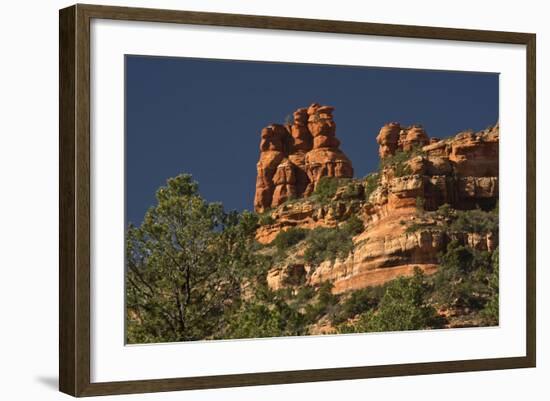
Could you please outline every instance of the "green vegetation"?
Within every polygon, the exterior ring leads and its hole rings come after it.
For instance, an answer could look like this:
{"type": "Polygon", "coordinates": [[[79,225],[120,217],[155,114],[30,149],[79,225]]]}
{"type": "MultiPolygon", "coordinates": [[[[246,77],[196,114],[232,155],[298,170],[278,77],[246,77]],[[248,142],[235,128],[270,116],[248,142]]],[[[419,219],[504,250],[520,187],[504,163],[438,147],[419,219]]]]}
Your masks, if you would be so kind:
{"type": "MultiPolygon", "coordinates": [[[[448,244],[446,250],[439,255],[440,267],[435,275],[426,277],[418,270],[412,278],[398,278],[377,289],[376,296],[363,290],[352,293],[348,299],[341,302],[339,312],[333,321],[337,326],[340,333],[359,332],[409,330],[444,327],[445,319],[435,314],[435,308],[458,309],[465,319],[460,325],[497,325],[499,320],[498,249],[492,252],[476,250],[455,239],[448,244]]],[[[408,233],[424,227],[433,227],[446,232],[449,237],[466,234],[474,234],[485,235],[498,232],[498,207],[493,210],[485,211],[477,209],[465,211],[454,210],[448,205],[444,205],[434,212],[426,212],[426,216],[437,220],[437,224],[425,222],[414,223],[407,228],[408,233]]]]}
{"type": "MultiPolygon", "coordinates": [[[[498,234],[498,207],[489,211],[478,209],[462,211],[444,205],[435,211],[425,211],[421,198],[417,205],[422,215],[412,224],[405,220],[399,221],[409,233],[425,227],[444,232],[450,241],[439,257],[440,266],[436,274],[425,276],[419,268],[412,277],[402,277],[382,285],[335,295],[330,281],[316,287],[300,283],[274,292],[266,285],[267,269],[287,261],[313,265],[345,258],[354,250],[353,238],[364,231],[363,221],[354,214],[336,227],[319,227],[311,230],[295,227],[280,232],[270,245],[261,245],[255,241],[255,231],[260,226],[275,223],[270,211],[261,214],[225,212],[221,204],[208,202],[199,195],[197,183],[188,175],[181,175],[171,179],[156,192],[157,204],[148,210],[141,227],[128,227],[126,245],[127,342],[132,343],[163,342],[208,339],[268,337],[308,334],[321,324],[329,323],[341,333],[381,331],[414,330],[442,327],[450,322],[436,313],[438,309],[459,311],[461,325],[496,325],[499,321],[499,288],[498,249],[492,252],[476,250],[469,246],[465,234],[498,234]]],[[[368,199],[378,186],[379,174],[371,174],[361,182],[344,179],[325,178],[320,181],[313,196],[317,202],[329,203],[337,192],[342,200],[368,199]]],[[[397,155],[391,163],[404,163],[404,155],[397,155]]]]}
{"type": "Polygon", "coordinates": [[[379,169],[382,170],[386,167],[391,166],[393,166],[407,162],[411,157],[411,153],[409,152],[401,151],[397,151],[394,155],[390,155],[380,159],[379,165],[379,169]]]}
{"type": "Polygon", "coordinates": [[[438,292],[434,296],[436,301],[449,306],[467,308],[474,310],[482,310],[487,306],[494,309],[496,303],[496,311],[487,311],[489,320],[498,320],[498,255],[498,250],[494,254],[484,251],[480,251],[464,246],[455,240],[448,244],[446,252],[440,256],[440,266],[433,280],[438,292]],[[492,301],[492,306],[488,303],[492,301]]]}
{"type": "Polygon", "coordinates": [[[270,213],[264,213],[258,216],[258,222],[260,226],[270,225],[275,223],[275,221],[271,215],[270,213]]]}
{"type": "Polygon", "coordinates": [[[424,211],[424,202],[422,198],[418,197],[416,202],[417,210],[421,215],[427,218],[436,220],[439,224],[435,225],[428,221],[421,220],[408,225],[406,229],[407,233],[415,232],[423,228],[430,227],[444,231],[451,235],[454,233],[473,233],[483,235],[491,233],[498,234],[498,206],[491,210],[485,211],[480,209],[464,210],[457,210],[453,209],[447,204],[440,206],[436,211],[430,212],[424,211]]]}
{"type": "Polygon", "coordinates": [[[496,233],[498,230],[498,210],[489,211],[489,212],[478,209],[472,209],[474,210],[460,211],[455,211],[455,218],[449,226],[450,231],[459,232],[476,233],[481,234],[496,233]]]}
{"type": "Polygon", "coordinates": [[[412,170],[408,164],[408,161],[412,158],[416,156],[423,156],[426,154],[421,147],[416,147],[409,151],[397,151],[394,155],[386,157],[380,160],[379,171],[381,171],[387,167],[392,167],[394,171],[394,177],[401,177],[412,174],[412,170]]]}
{"type": "Polygon", "coordinates": [[[352,237],[362,232],[364,228],[363,223],[358,217],[352,216],[339,227],[331,228],[325,227],[321,227],[311,230],[292,227],[278,233],[277,237],[273,240],[272,244],[277,250],[278,259],[284,259],[287,255],[287,251],[292,247],[303,241],[305,245],[304,260],[309,263],[314,264],[318,264],[325,260],[329,260],[333,261],[337,258],[345,258],[353,248],[353,244],[352,237]]]}
{"type": "Polygon", "coordinates": [[[417,223],[413,223],[409,225],[408,225],[406,229],[405,228],[405,233],[413,233],[420,230],[421,229],[426,227],[427,225],[425,224],[417,223]]]}
{"type": "Polygon", "coordinates": [[[334,315],[332,321],[333,324],[338,325],[363,313],[377,308],[383,295],[384,295],[386,288],[385,286],[375,286],[373,287],[369,287],[351,292],[348,297],[343,299],[340,303],[337,311],[334,315]]]}
{"type": "Polygon", "coordinates": [[[297,304],[300,305],[307,303],[315,296],[315,288],[311,286],[301,286],[293,297],[292,301],[297,304]]]}
{"type": "Polygon", "coordinates": [[[262,337],[306,334],[310,325],[337,308],[338,297],[331,294],[331,286],[328,282],[317,289],[305,286],[297,291],[271,291],[266,284],[267,269],[273,265],[274,257],[279,257],[303,240],[310,249],[309,254],[320,260],[326,257],[346,256],[353,246],[350,238],[363,230],[363,222],[356,217],[350,218],[338,228],[323,230],[308,230],[293,228],[279,233],[272,245],[278,254],[271,256],[253,240],[257,225],[271,223],[269,212],[262,214],[225,212],[221,204],[207,202],[199,195],[197,183],[188,175],[181,175],[171,179],[157,191],[157,204],[148,211],[141,227],[128,227],[126,248],[127,257],[126,293],[127,297],[127,342],[134,343],[184,341],[204,339],[262,337]],[[331,238],[336,246],[328,245],[331,238]]]}
{"type": "Polygon", "coordinates": [[[364,224],[362,220],[357,217],[356,215],[352,215],[342,226],[342,230],[350,236],[353,236],[363,232],[364,228],[364,224]]]}
{"type": "Polygon", "coordinates": [[[437,213],[438,214],[444,218],[450,218],[452,215],[452,209],[450,205],[446,203],[444,204],[438,208],[437,213]]]}
{"type": "Polygon", "coordinates": [[[365,185],[364,189],[365,193],[364,195],[366,200],[368,201],[370,197],[371,194],[378,188],[379,182],[379,174],[377,173],[373,173],[368,175],[365,179],[365,185]]]}
{"type": "Polygon", "coordinates": [[[412,172],[407,162],[412,156],[412,152],[397,151],[394,155],[386,157],[380,160],[379,170],[381,171],[387,167],[393,167],[395,177],[400,177],[411,174],[412,172]]]}
{"type": "Polygon", "coordinates": [[[435,211],[423,213],[429,220],[421,220],[410,225],[406,228],[406,232],[414,232],[424,228],[428,228],[445,232],[447,237],[452,239],[447,245],[446,250],[439,255],[439,268],[437,273],[429,279],[433,284],[431,298],[434,303],[445,308],[461,309],[479,324],[492,325],[498,324],[498,307],[499,303],[498,292],[498,248],[492,252],[477,250],[466,244],[464,235],[498,235],[498,204],[493,210],[485,211],[480,209],[466,210],[456,210],[445,204],[435,211]]]}
{"type": "Polygon", "coordinates": [[[498,249],[492,254],[491,260],[492,264],[492,272],[488,279],[487,285],[488,289],[488,298],[484,308],[482,311],[482,316],[484,319],[486,324],[493,325],[498,325],[499,321],[499,253],[498,249]]]}
{"type": "Polygon", "coordinates": [[[349,181],[349,179],[332,177],[322,177],[318,182],[316,186],[315,190],[313,194],[314,198],[322,204],[328,203],[334,196],[338,188],[349,181]]]}
{"type": "Polygon", "coordinates": [[[353,249],[352,235],[349,231],[339,228],[319,227],[311,230],[306,240],[306,248],[304,254],[304,260],[308,263],[317,265],[326,260],[334,262],[336,258],[344,259],[353,249]]]}
{"type": "Polygon", "coordinates": [[[403,177],[412,174],[412,171],[410,167],[407,163],[399,163],[401,164],[396,164],[394,167],[394,176],[397,177],[403,177]]]}
{"type": "Polygon", "coordinates": [[[314,196],[320,201],[328,201],[334,196],[339,185],[339,179],[332,177],[322,177],[317,184],[314,192],[314,196]]]}
{"type": "Polygon", "coordinates": [[[317,298],[315,303],[310,303],[305,306],[304,316],[307,322],[311,324],[316,322],[323,316],[329,314],[338,302],[338,297],[332,294],[332,284],[329,282],[324,282],[319,288],[317,292],[317,298]]]}
{"type": "Polygon", "coordinates": [[[401,277],[389,283],[382,298],[376,310],[371,309],[361,314],[355,323],[345,324],[340,327],[341,332],[369,332],[415,330],[425,329],[440,325],[438,316],[433,306],[427,304],[427,295],[429,291],[429,286],[423,273],[417,267],[413,277],[401,277]]]}
{"type": "Polygon", "coordinates": [[[258,302],[245,303],[239,312],[229,324],[223,338],[236,338],[269,337],[291,335],[303,335],[308,333],[309,326],[316,323],[325,316],[331,316],[338,306],[339,297],[331,293],[332,287],[331,282],[326,282],[317,288],[309,286],[305,286],[299,289],[295,295],[287,289],[272,292],[258,302]]]}
{"type": "Polygon", "coordinates": [[[253,303],[245,303],[238,313],[235,313],[233,319],[228,321],[228,327],[222,338],[232,338],[236,339],[247,338],[277,337],[281,336],[302,335],[306,334],[305,319],[303,315],[283,302],[276,302],[270,305],[251,302],[253,303]]]}
{"type": "Polygon", "coordinates": [[[128,342],[135,343],[196,340],[215,336],[225,318],[239,302],[242,282],[252,275],[263,275],[267,266],[263,257],[252,253],[250,246],[257,223],[257,215],[250,213],[225,213],[220,203],[207,203],[198,193],[198,186],[188,174],[169,179],[167,185],[157,190],[157,205],[148,210],[141,227],[129,227],[127,232],[126,249],[127,270],[126,279],[126,295],[128,312],[127,329],[128,342]]]}
{"type": "Polygon", "coordinates": [[[364,196],[364,191],[363,186],[355,182],[351,182],[346,185],[344,190],[341,195],[341,199],[343,200],[362,199],[364,196]]]}
{"type": "Polygon", "coordinates": [[[415,201],[416,203],[416,209],[419,214],[423,214],[425,210],[424,208],[425,204],[425,199],[419,196],[417,196],[415,201]]]}
{"type": "Polygon", "coordinates": [[[299,228],[292,227],[288,229],[279,232],[273,243],[276,247],[279,252],[285,252],[287,249],[305,239],[307,234],[307,230],[299,228]]]}

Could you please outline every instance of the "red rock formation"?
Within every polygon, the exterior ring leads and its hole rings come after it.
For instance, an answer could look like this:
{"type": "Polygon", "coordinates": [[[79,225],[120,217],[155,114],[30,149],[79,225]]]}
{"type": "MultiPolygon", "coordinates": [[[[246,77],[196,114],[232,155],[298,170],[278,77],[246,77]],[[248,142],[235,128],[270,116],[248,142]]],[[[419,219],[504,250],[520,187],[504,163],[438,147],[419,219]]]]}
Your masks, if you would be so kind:
{"type": "Polygon", "coordinates": [[[400,137],[398,145],[399,149],[406,152],[413,150],[415,148],[419,148],[424,146],[429,143],[429,138],[422,126],[418,125],[414,125],[410,127],[405,129],[400,132],[400,137]]]}
{"type": "Polygon", "coordinates": [[[396,152],[401,151],[407,152],[424,146],[430,144],[430,139],[421,125],[414,125],[407,128],[402,128],[398,122],[391,122],[382,127],[376,139],[379,145],[379,155],[382,159],[396,154],[396,152]]]}
{"type": "Polygon", "coordinates": [[[499,163],[498,152],[499,130],[498,125],[479,132],[462,132],[449,139],[433,141],[429,138],[423,128],[416,126],[400,130],[398,141],[395,145],[395,133],[399,124],[391,123],[384,126],[377,137],[380,157],[384,159],[394,155],[398,152],[410,152],[416,149],[416,153],[410,153],[410,159],[406,161],[407,171],[406,175],[396,176],[396,167],[390,164],[381,171],[381,184],[387,189],[379,203],[387,204],[392,209],[416,206],[416,197],[422,198],[425,210],[434,210],[446,203],[457,209],[467,209],[494,205],[498,197],[498,175],[499,163]]]}
{"type": "Polygon", "coordinates": [[[485,176],[498,176],[498,151],[499,129],[497,125],[479,133],[468,132],[459,134],[456,137],[447,153],[450,161],[454,164],[457,174],[464,176],[484,177],[485,176]]]}
{"type": "Polygon", "coordinates": [[[353,168],[351,163],[344,153],[339,149],[340,141],[335,137],[336,125],[332,117],[333,108],[329,106],[321,106],[317,104],[313,104],[307,109],[308,117],[308,128],[313,138],[313,149],[307,153],[305,161],[307,175],[310,181],[305,191],[305,195],[308,196],[314,191],[317,184],[322,177],[342,177],[349,178],[353,177],[353,168]]]}
{"type": "Polygon", "coordinates": [[[294,112],[294,123],[290,126],[272,124],[262,130],[260,148],[260,158],[257,165],[256,191],[254,205],[256,212],[262,212],[269,208],[276,207],[290,199],[308,196],[313,192],[318,181],[323,177],[342,177],[351,178],[353,174],[353,169],[350,161],[339,148],[340,142],[335,135],[336,126],[333,117],[333,107],[313,104],[308,108],[300,108],[294,112]]]}
{"type": "Polygon", "coordinates": [[[391,155],[395,154],[398,144],[399,138],[399,134],[401,130],[399,123],[395,122],[390,122],[382,127],[376,139],[379,145],[379,154],[380,158],[384,158],[391,155]]]}
{"type": "Polygon", "coordinates": [[[263,129],[261,133],[260,154],[260,158],[257,164],[257,173],[255,198],[254,205],[271,205],[274,189],[273,178],[278,166],[285,157],[285,150],[283,144],[283,140],[284,136],[283,131],[279,128],[274,126],[270,126],[263,129]]]}
{"type": "MultiPolygon", "coordinates": [[[[278,207],[271,214],[274,223],[257,228],[256,240],[267,245],[282,231],[294,226],[309,229],[320,227],[336,227],[353,215],[363,220],[365,230],[353,238],[354,250],[343,260],[325,261],[315,267],[305,263],[299,249],[283,265],[273,266],[267,277],[269,286],[274,289],[301,283],[316,285],[330,280],[336,293],[382,284],[399,276],[411,275],[416,265],[428,274],[437,271],[439,253],[445,250],[449,241],[456,240],[475,249],[493,251],[498,244],[498,234],[448,233],[438,228],[439,222],[420,210],[435,210],[443,204],[449,204],[452,208],[466,210],[479,207],[489,209],[495,206],[498,198],[499,144],[499,129],[498,125],[476,133],[465,131],[445,140],[430,139],[420,126],[402,128],[397,122],[383,126],[377,137],[380,157],[386,159],[386,165],[376,176],[377,187],[366,195],[364,190],[369,184],[367,179],[355,179],[346,185],[356,185],[362,188],[353,198],[341,197],[347,187],[340,188],[328,204],[319,204],[307,199],[278,207]],[[407,159],[399,158],[398,163],[390,157],[399,152],[408,152],[407,159]],[[415,231],[406,231],[412,223],[422,228],[415,231]],[[423,200],[419,208],[418,199],[423,200]]],[[[322,147],[331,139],[316,140],[316,138],[334,138],[334,125],[330,109],[312,105],[308,111],[309,130],[312,134],[313,148],[305,154],[304,168],[312,185],[322,175],[346,176],[351,165],[336,147],[322,147]],[[312,118],[317,111],[323,120],[312,118]]],[[[284,178],[277,178],[277,185],[290,185],[292,180],[285,174],[284,178]]],[[[285,172],[286,160],[283,156],[279,162],[285,172]]],[[[303,125],[305,114],[302,108],[300,117],[303,125]]]]}

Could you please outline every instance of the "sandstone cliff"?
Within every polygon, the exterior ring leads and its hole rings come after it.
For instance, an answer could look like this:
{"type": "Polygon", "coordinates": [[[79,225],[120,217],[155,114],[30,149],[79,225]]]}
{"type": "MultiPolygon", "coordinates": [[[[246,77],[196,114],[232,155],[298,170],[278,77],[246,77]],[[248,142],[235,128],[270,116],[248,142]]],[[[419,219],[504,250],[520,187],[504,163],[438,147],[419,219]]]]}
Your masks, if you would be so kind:
{"type": "Polygon", "coordinates": [[[300,108],[293,113],[294,121],[291,125],[272,124],[261,131],[260,156],[257,166],[256,192],[254,203],[254,207],[257,212],[262,212],[268,209],[276,207],[291,199],[306,197],[312,194],[318,181],[323,177],[344,177],[351,178],[353,174],[353,168],[351,162],[339,148],[340,142],[336,137],[336,127],[333,117],[333,107],[320,105],[315,103],[307,108],[300,108]]]}
{"type": "Polygon", "coordinates": [[[320,227],[341,228],[353,215],[363,223],[362,229],[353,235],[353,248],[346,256],[314,263],[308,262],[304,256],[306,243],[298,243],[289,255],[271,268],[267,277],[268,285],[273,289],[305,285],[316,286],[327,281],[332,282],[334,294],[382,284],[397,277],[411,274],[416,265],[428,274],[437,271],[439,255],[452,239],[476,249],[492,251],[498,246],[498,230],[484,233],[452,230],[448,224],[463,210],[493,210],[498,202],[498,160],[499,129],[498,124],[480,132],[465,131],[446,139],[430,138],[422,126],[402,127],[395,121],[382,127],[376,139],[379,145],[380,169],[364,178],[354,178],[351,163],[339,149],[331,107],[315,105],[295,111],[293,126],[272,125],[263,130],[255,205],[258,212],[269,209],[267,222],[258,228],[256,236],[257,241],[267,246],[283,231],[298,228],[310,230],[320,227]],[[336,177],[338,185],[328,202],[320,202],[314,190],[322,177],[336,177]]]}

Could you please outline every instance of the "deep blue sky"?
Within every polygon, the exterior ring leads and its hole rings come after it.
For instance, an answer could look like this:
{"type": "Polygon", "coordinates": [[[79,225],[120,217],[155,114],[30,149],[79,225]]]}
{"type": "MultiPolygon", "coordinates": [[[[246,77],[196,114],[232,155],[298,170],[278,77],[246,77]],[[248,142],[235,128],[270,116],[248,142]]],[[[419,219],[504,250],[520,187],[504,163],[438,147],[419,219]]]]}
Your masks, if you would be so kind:
{"type": "Polygon", "coordinates": [[[284,123],[285,117],[300,107],[306,107],[314,102],[334,106],[337,135],[342,142],[341,148],[352,161],[356,176],[360,177],[376,169],[378,162],[376,135],[385,122],[397,121],[404,125],[422,123],[430,136],[445,137],[466,129],[480,130],[498,121],[498,74],[277,63],[251,62],[140,56],[126,56],[126,160],[127,222],[140,224],[146,210],[155,203],[154,193],[167,179],[180,173],[191,173],[199,183],[201,193],[208,201],[221,201],[227,209],[252,209],[261,129],[271,123],[284,123]]]}

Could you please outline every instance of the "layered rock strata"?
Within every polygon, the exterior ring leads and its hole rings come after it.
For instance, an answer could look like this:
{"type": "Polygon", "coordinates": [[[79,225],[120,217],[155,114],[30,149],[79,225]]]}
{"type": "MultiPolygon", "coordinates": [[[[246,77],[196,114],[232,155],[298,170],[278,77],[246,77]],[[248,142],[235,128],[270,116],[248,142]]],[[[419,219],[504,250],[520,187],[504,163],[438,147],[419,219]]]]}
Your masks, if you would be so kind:
{"type": "Polygon", "coordinates": [[[499,140],[499,129],[498,125],[476,133],[470,131],[462,132],[445,140],[430,140],[422,127],[401,128],[398,123],[391,123],[383,126],[377,138],[381,160],[389,160],[400,152],[409,152],[410,157],[400,171],[390,163],[381,173],[380,186],[375,203],[379,205],[387,203],[390,209],[415,206],[418,198],[422,199],[424,210],[434,210],[445,203],[457,209],[466,210],[477,207],[492,208],[498,200],[499,140]]]}
{"type": "Polygon", "coordinates": [[[254,202],[254,207],[257,212],[262,212],[268,209],[276,207],[291,199],[306,197],[313,193],[317,184],[322,177],[340,177],[351,178],[353,174],[353,168],[351,162],[339,148],[340,142],[336,137],[336,127],[333,117],[333,107],[320,105],[315,103],[308,108],[300,108],[293,113],[293,125],[272,124],[261,131],[260,156],[257,166],[256,190],[254,202]]]}
{"type": "MultiPolygon", "coordinates": [[[[301,284],[316,285],[326,281],[332,281],[334,292],[339,293],[384,283],[397,277],[411,274],[417,265],[428,274],[437,271],[439,255],[453,239],[475,249],[493,251],[498,245],[498,236],[494,234],[450,233],[441,228],[442,222],[426,211],[433,211],[445,204],[456,210],[467,210],[478,208],[488,210],[494,208],[498,202],[499,130],[498,124],[480,132],[462,132],[443,140],[430,138],[421,126],[402,128],[397,122],[383,126],[377,137],[383,167],[375,176],[351,180],[350,184],[367,188],[374,177],[377,187],[368,193],[361,189],[354,198],[344,197],[345,187],[336,192],[330,203],[321,205],[307,199],[275,208],[271,214],[274,223],[258,228],[256,235],[258,242],[269,244],[280,231],[293,227],[311,228],[339,226],[353,214],[364,222],[364,231],[353,238],[354,250],[343,260],[325,261],[316,266],[309,265],[303,261],[303,248],[298,248],[288,260],[270,270],[267,279],[269,286],[274,289],[301,284]],[[413,225],[419,226],[416,230],[407,229],[413,225]]],[[[328,127],[323,130],[307,129],[311,132],[331,132],[328,127]]]]}

